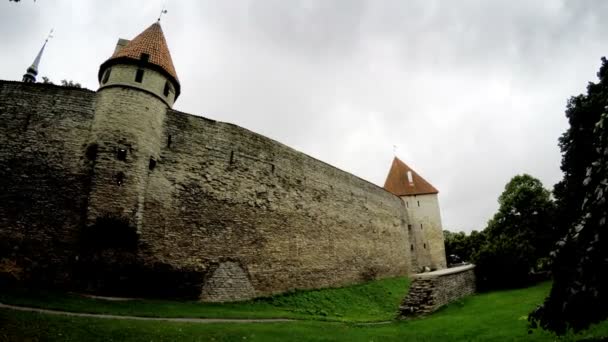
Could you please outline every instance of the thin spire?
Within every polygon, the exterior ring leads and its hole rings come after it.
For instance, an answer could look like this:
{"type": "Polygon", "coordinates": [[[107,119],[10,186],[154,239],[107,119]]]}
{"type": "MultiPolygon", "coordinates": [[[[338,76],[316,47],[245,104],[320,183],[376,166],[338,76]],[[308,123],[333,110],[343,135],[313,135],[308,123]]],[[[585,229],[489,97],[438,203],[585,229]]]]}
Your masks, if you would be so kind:
{"type": "Polygon", "coordinates": [[[162,17],[162,15],[167,13],[166,6],[167,5],[163,4],[162,9],[157,20],[157,22],[160,22],[162,17]]]}
{"type": "Polygon", "coordinates": [[[24,82],[31,83],[35,83],[36,81],[36,77],[38,73],[38,69],[40,61],[46,45],[49,40],[49,39],[53,38],[53,29],[51,29],[41,48],[33,62],[31,66],[27,69],[26,74],[23,75],[23,77],[22,81],[24,82]]]}

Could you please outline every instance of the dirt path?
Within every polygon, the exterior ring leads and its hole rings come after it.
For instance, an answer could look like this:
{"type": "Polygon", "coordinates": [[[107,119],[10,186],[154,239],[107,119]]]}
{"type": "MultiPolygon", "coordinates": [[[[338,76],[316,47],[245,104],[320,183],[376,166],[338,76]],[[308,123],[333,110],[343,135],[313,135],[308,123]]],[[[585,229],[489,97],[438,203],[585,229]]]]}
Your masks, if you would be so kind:
{"type": "Polygon", "coordinates": [[[289,322],[295,321],[296,320],[279,318],[273,319],[249,319],[215,318],[164,318],[152,317],[130,316],[102,314],[80,313],[37,308],[17,306],[0,303],[0,308],[15,310],[20,311],[33,312],[54,315],[59,315],[77,317],[83,317],[107,319],[137,320],[146,321],[163,321],[174,322],[197,323],[266,323],[289,322]]]}

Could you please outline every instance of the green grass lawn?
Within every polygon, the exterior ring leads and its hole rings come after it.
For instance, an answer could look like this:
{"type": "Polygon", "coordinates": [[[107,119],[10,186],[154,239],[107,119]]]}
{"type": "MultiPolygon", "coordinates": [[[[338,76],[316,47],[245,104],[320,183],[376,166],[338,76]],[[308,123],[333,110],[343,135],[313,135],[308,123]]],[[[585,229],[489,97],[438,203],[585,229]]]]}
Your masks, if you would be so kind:
{"type": "Polygon", "coordinates": [[[297,291],[271,297],[236,303],[209,303],[154,300],[111,301],[88,298],[74,294],[64,294],[49,292],[14,291],[0,294],[0,303],[76,312],[153,317],[229,318],[287,318],[355,322],[383,321],[392,319],[396,316],[398,305],[408,291],[409,279],[402,277],[375,281],[364,284],[332,289],[297,291]]]}
{"type": "MultiPolygon", "coordinates": [[[[550,282],[527,288],[474,295],[452,304],[429,316],[413,320],[371,325],[348,322],[324,322],[316,320],[299,321],[284,323],[224,324],[202,324],[65,317],[5,310],[0,310],[0,340],[15,341],[111,341],[129,340],[134,341],[302,341],[501,341],[555,341],[556,337],[544,331],[538,331],[528,334],[526,316],[547,294],[550,288],[550,282]]],[[[290,308],[284,312],[298,313],[295,306],[302,304],[309,310],[342,312],[342,318],[357,320],[364,316],[364,310],[345,302],[353,291],[363,296],[365,291],[356,286],[348,288],[294,293],[265,300],[232,305],[250,309],[263,304],[262,308],[290,308]],[[338,291],[341,300],[326,299],[325,291],[338,291]],[[351,316],[349,310],[360,313],[351,316]]],[[[567,336],[563,341],[608,337],[608,322],[604,322],[581,334],[567,336]]],[[[405,285],[404,279],[393,279],[362,285],[385,289],[394,281],[405,285]]],[[[389,308],[388,301],[375,307],[378,313],[385,309],[385,314],[376,314],[376,318],[391,314],[397,309],[396,305],[389,308]]],[[[370,308],[370,301],[354,295],[354,299],[370,308]]],[[[326,317],[322,313],[312,314],[306,313],[309,319],[326,317]]],[[[368,293],[373,299],[380,293],[368,293]]],[[[176,305],[196,305],[192,303],[181,303],[176,305]]],[[[165,305],[153,301],[150,305],[165,305]]],[[[229,311],[217,310],[224,313],[229,311]]]]}

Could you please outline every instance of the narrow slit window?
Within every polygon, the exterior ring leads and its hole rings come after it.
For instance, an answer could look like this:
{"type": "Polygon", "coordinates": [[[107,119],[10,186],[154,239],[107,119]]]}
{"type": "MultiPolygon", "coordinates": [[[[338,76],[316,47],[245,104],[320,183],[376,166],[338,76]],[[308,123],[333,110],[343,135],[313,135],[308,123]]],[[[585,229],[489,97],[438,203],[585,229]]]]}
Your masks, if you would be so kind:
{"type": "Polygon", "coordinates": [[[423,225],[421,222],[420,227],[421,231],[423,229],[423,225]]]}
{"type": "Polygon", "coordinates": [[[423,246],[424,249],[426,249],[426,243],[424,243],[423,246]]]}
{"type": "Polygon", "coordinates": [[[414,249],[414,245],[412,243],[411,245],[411,251],[415,250],[414,249]]]}
{"type": "Polygon", "coordinates": [[[170,86],[168,81],[166,82],[165,83],[164,89],[163,93],[166,98],[169,94],[170,90],[170,86]]]}
{"type": "Polygon", "coordinates": [[[122,172],[118,172],[115,177],[116,184],[119,186],[122,186],[124,184],[125,174],[122,172]]]}
{"type": "Polygon", "coordinates": [[[104,74],[102,81],[102,84],[106,84],[108,82],[111,72],[111,68],[109,68],[109,70],[108,68],[104,74]]]}
{"type": "Polygon", "coordinates": [[[150,171],[154,170],[154,167],[155,169],[157,163],[155,159],[154,158],[150,158],[149,161],[149,169],[150,171]]]}
{"type": "Polygon", "coordinates": [[[167,148],[170,148],[172,143],[172,137],[173,136],[169,135],[167,137],[167,148]]]}
{"type": "Polygon", "coordinates": [[[125,149],[119,149],[117,152],[117,159],[121,161],[126,161],[127,154],[127,150],[125,149]]]}
{"type": "Polygon", "coordinates": [[[420,201],[417,201],[418,207],[420,207],[420,201]]]}
{"type": "Polygon", "coordinates": [[[408,224],[408,230],[411,230],[412,229],[412,225],[408,224]]]}
{"type": "Polygon", "coordinates": [[[409,203],[410,202],[406,201],[406,207],[409,208],[409,203]]]}
{"type": "Polygon", "coordinates": [[[144,70],[142,69],[138,69],[136,73],[135,82],[140,83],[142,83],[144,74],[144,70]]]}

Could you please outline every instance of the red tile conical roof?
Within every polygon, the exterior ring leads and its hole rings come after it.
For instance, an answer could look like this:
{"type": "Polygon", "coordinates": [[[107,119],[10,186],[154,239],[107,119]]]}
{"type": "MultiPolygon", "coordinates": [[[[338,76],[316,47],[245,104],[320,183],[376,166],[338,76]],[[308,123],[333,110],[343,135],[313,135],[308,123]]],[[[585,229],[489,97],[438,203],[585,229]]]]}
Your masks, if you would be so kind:
{"type": "Polygon", "coordinates": [[[179,81],[172,60],[166,40],[159,22],[156,22],[149,27],[129,42],[121,49],[117,51],[100,67],[99,80],[103,74],[103,71],[108,67],[115,64],[127,62],[128,63],[142,63],[142,54],[148,54],[148,59],[147,66],[153,66],[160,71],[164,73],[175,83],[176,89],[176,99],[179,94],[179,81]]]}
{"type": "Polygon", "coordinates": [[[395,157],[392,163],[390,171],[385,182],[384,189],[398,196],[414,195],[431,194],[437,194],[438,190],[423,178],[407,165],[399,159],[395,157]]]}

